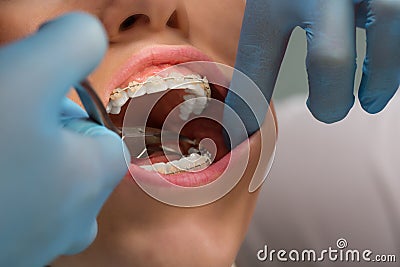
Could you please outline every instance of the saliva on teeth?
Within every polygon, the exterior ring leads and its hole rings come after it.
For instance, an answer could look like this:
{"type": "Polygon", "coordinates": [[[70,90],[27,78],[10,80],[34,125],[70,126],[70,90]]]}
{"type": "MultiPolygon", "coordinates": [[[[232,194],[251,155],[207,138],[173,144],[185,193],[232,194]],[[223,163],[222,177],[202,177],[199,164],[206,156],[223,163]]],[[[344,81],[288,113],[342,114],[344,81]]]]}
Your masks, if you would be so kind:
{"type": "Polygon", "coordinates": [[[188,152],[192,152],[189,156],[184,156],[180,159],[165,163],[163,162],[157,163],[150,165],[144,165],[139,167],[148,171],[158,172],[162,174],[167,175],[185,172],[193,172],[200,171],[206,168],[211,165],[212,161],[210,152],[203,150],[201,152],[194,148],[188,152]]]}
{"type": "Polygon", "coordinates": [[[150,94],[162,92],[164,91],[178,89],[185,90],[184,102],[180,106],[180,112],[179,117],[184,121],[188,120],[191,114],[199,115],[204,111],[207,106],[208,101],[211,97],[211,89],[208,80],[196,74],[184,75],[176,72],[172,72],[165,77],[161,77],[156,75],[149,77],[146,81],[141,83],[133,81],[129,83],[127,87],[123,88],[118,88],[113,91],[106,109],[108,113],[114,114],[118,114],[121,112],[121,108],[127,103],[130,98],[134,98],[142,96],[146,94],[150,94]]]}

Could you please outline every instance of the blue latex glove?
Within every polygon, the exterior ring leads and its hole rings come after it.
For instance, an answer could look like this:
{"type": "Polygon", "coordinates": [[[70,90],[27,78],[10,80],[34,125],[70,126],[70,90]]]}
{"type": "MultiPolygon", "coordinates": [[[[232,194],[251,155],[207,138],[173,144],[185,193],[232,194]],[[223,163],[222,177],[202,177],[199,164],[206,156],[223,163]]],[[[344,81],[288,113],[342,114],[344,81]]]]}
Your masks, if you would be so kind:
{"type": "Polygon", "coordinates": [[[80,252],[92,242],[97,233],[96,217],[101,207],[112,191],[126,172],[126,167],[123,150],[123,143],[117,135],[89,121],[85,112],[78,106],[64,97],[71,86],[87,76],[100,61],[107,48],[106,35],[100,23],[88,15],[76,13],[62,17],[45,25],[37,34],[13,44],[0,48],[0,119],[1,125],[0,154],[0,266],[43,266],[59,255],[80,252]]]}
{"type": "MultiPolygon", "coordinates": [[[[356,65],[355,30],[356,26],[365,28],[367,33],[367,55],[365,61],[362,81],[359,92],[359,98],[364,109],[370,113],[376,113],[382,110],[398,89],[400,78],[400,0],[354,0],[354,2],[346,0],[304,0],[300,1],[286,0],[247,0],[237,59],[235,67],[246,74],[258,85],[268,102],[271,98],[277,77],[292,30],[297,26],[302,27],[306,32],[308,40],[308,54],[306,63],[309,83],[309,96],[306,104],[316,119],[326,123],[332,123],[343,119],[352,107],[354,102],[353,90],[356,65]]],[[[255,117],[244,101],[229,92],[225,102],[239,114],[246,125],[247,131],[249,135],[258,130],[260,124],[264,119],[267,108],[259,107],[266,102],[259,100],[249,103],[250,107],[255,110],[255,117]]],[[[244,96],[255,93],[247,88],[239,88],[240,81],[234,77],[231,86],[239,95],[244,96]]],[[[225,125],[229,125],[229,115],[224,119],[225,125]]],[[[241,136],[233,146],[247,137],[241,136]]]]}

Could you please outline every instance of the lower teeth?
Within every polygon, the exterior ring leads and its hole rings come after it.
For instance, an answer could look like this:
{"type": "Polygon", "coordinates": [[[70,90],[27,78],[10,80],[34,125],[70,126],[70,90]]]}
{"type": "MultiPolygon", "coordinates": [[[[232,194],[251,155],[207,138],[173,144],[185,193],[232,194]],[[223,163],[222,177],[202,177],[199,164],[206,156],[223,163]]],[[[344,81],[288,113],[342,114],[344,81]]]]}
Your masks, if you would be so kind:
{"type": "Polygon", "coordinates": [[[162,162],[150,165],[144,165],[140,167],[148,171],[152,171],[160,173],[166,175],[179,173],[184,172],[195,172],[203,170],[212,164],[212,160],[211,153],[203,150],[200,155],[198,151],[198,153],[192,153],[188,156],[184,156],[180,159],[165,163],[162,162]]]}

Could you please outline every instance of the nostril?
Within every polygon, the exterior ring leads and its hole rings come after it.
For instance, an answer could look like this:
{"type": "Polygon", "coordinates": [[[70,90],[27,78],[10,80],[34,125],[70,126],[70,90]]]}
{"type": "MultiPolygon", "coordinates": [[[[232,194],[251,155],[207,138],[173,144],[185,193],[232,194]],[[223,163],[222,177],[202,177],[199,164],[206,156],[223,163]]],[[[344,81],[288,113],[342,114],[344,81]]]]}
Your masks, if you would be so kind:
{"type": "Polygon", "coordinates": [[[121,32],[131,29],[134,26],[140,24],[147,24],[150,22],[150,18],[146,15],[142,14],[137,14],[130,16],[123,21],[120,25],[119,30],[121,32]]]}
{"type": "Polygon", "coordinates": [[[167,26],[173,28],[179,28],[179,20],[177,12],[175,11],[170,17],[167,23],[167,26]]]}

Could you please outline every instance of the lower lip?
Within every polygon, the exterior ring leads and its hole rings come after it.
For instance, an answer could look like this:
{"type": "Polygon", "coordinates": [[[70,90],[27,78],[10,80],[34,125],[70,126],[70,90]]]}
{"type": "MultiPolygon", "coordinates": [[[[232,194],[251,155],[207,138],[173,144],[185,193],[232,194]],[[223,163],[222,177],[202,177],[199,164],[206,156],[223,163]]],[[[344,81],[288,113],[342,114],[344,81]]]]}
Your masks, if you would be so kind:
{"type": "Polygon", "coordinates": [[[164,175],[157,172],[148,171],[143,169],[139,166],[134,164],[130,164],[129,168],[130,176],[129,174],[124,178],[132,179],[134,176],[134,180],[139,179],[141,183],[147,183],[156,184],[161,179],[167,180],[169,182],[178,186],[185,187],[197,187],[205,185],[210,183],[214,181],[220,177],[226,169],[231,160],[233,165],[240,163],[243,155],[247,148],[247,144],[249,144],[251,148],[256,141],[256,134],[255,134],[249,138],[249,143],[245,141],[223,157],[218,162],[214,163],[204,170],[197,172],[185,172],[169,175],[164,175]]]}

